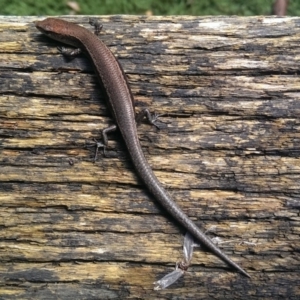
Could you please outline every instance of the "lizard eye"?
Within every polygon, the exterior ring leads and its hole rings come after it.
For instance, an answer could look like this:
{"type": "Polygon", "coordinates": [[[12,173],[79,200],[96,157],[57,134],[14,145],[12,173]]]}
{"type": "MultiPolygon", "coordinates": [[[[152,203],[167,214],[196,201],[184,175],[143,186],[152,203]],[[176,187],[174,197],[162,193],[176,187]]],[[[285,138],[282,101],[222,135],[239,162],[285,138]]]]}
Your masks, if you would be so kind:
{"type": "Polygon", "coordinates": [[[52,32],[51,26],[47,25],[43,28],[43,29],[45,33],[46,33],[50,34],[48,33],[52,32]]]}

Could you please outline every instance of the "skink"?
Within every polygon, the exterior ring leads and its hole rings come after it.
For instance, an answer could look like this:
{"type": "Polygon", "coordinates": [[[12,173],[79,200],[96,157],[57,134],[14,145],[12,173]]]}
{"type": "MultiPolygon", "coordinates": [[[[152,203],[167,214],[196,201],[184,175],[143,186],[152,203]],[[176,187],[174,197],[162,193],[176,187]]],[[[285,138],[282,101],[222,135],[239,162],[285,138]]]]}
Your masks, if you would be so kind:
{"type": "Polygon", "coordinates": [[[88,30],[75,24],[60,19],[52,18],[48,18],[44,20],[35,22],[36,27],[43,33],[51,38],[66,44],[82,49],[91,59],[97,74],[107,95],[108,105],[112,113],[117,126],[110,127],[106,132],[119,129],[123,138],[134,166],[138,174],[149,190],[157,200],[168,212],[176,220],[202,244],[222,260],[245,276],[250,277],[250,275],[234,262],[215,245],[188,217],[171,198],[167,191],[163,187],[153,172],[143,153],[138,137],[135,119],[134,103],[130,88],[124,73],[120,65],[112,53],[98,37],[88,30]]]}

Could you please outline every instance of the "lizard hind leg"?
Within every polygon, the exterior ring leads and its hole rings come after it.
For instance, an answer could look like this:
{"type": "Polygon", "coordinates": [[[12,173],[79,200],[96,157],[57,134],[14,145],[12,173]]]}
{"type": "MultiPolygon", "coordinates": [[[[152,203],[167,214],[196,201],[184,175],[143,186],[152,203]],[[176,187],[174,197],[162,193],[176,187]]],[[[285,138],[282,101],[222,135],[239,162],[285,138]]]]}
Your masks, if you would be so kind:
{"type": "Polygon", "coordinates": [[[117,127],[116,125],[112,125],[106,128],[105,128],[101,131],[102,135],[102,140],[103,142],[98,141],[95,139],[94,138],[94,143],[91,145],[86,146],[89,147],[96,147],[94,159],[94,161],[95,163],[98,157],[98,153],[100,148],[103,148],[103,153],[105,157],[109,157],[108,156],[106,153],[106,149],[108,145],[108,133],[116,131],[117,127]]]}
{"type": "Polygon", "coordinates": [[[153,125],[158,129],[160,129],[159,125],[157,123],[158,120],[161,115],[158,114],[154,112],[155,113],[152,113],[146,108],[140,111],[140,112],[136,114],[136,121],[139,125],[146,116],[146,118],[149,124],[153,125]]]}

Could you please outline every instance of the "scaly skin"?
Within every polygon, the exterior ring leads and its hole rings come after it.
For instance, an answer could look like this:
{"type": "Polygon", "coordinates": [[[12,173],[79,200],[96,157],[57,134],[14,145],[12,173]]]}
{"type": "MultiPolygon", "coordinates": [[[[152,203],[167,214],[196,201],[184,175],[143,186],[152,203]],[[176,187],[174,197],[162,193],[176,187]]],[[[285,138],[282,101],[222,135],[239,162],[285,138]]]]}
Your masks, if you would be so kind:
{"type": "Polygon", "coordinates": [[[35,23],[36,27],[43,33],[52,38],[61,42],[80,48],[86,52],[91,59],[97,74],[107,95],[108,104],[117,125],[110,128],[107,132],[119,128],[126,145],[133,163],[137,172],[147,187],[161,205],[188,231],[202,244],[222,260],[245,276],[250,277],[241,267],[234,262],[215,245],[188,217],[171,198],[167,192],[163,187],[153,172],[142,151],[137,134],[137,129],[135,119],[134,103],[131,92],[124,73],[121,67],[112,53],[98,37],[86,29],[78,25],[62,20],[53,18],[49,18],[35,23]]]}

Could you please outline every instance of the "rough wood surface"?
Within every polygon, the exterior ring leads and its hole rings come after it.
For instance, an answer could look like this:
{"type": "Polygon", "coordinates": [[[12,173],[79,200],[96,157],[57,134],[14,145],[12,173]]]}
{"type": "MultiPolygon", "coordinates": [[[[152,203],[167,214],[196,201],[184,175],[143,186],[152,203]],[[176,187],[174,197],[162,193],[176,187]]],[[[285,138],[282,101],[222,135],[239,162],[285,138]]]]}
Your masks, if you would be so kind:
{"type": "MultiPolygon", "coordinates": [[[[100,16],[103,26],[101,37],[118,58],[128,76],[138,108],[145,106],[161,114],[161,131],[144,124],[139,127],[140,140],[146,156],[157,175],[188,215],[211,236],[222,240],[221,248],[252,275],[252,280],[230,270],[212,254],[199,249],[195,252],[189,272],[168,290],[154,291],[152,283],[171,271],[177,261],[182,259],[183,230],[156,204],[137,178],[118,134],[110,136],[110,158],[100,158],[95,165],[92,161],[93,152],[84,146],[99,136],[99,131],[112,122],[90,62],[83,56],[68,62],[56,50],[57,43],[42,36],[34,27],[35,18],[0,17],[0,146],[0,260],[0,299],[249,299],[300,299],[300,218],[299,214],[300,150],[300,18],[248,17],[182,17],[100,16]]],[[[88,27],[88,17],[64,17],[88,27]]]]}

